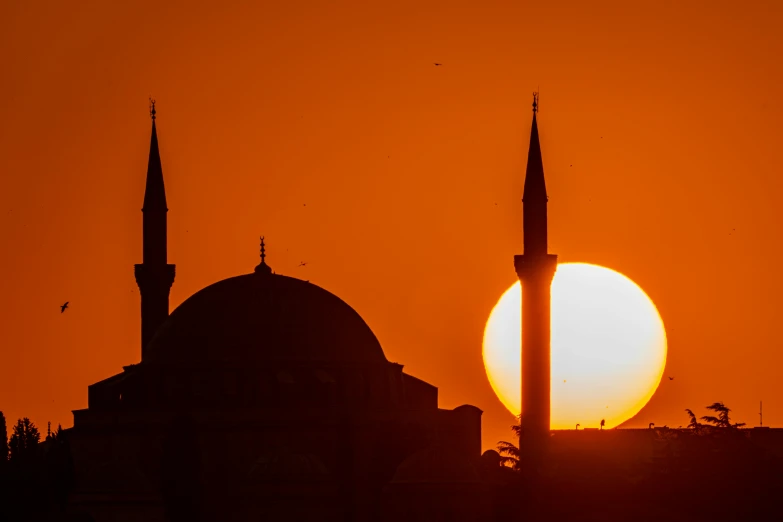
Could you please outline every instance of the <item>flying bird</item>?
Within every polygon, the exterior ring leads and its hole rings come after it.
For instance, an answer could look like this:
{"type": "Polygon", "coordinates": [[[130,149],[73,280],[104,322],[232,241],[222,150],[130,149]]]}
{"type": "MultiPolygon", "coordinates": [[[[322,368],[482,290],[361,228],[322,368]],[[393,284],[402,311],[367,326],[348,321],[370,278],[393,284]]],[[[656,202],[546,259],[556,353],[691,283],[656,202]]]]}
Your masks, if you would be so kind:
{"type": "Polygon", "coordinates": [[[299,262],[301,263],[297,266],[303,267],[307,265],[307,262],[299,262]]]}
{"type": "Polygon", "coordinates": [[[674,378],[670,376],[669,379],[670,380],[674,380],[674,378]]]}
{"type": "Polygon", "coordinates": [[[63,313],[68,307],[69,302],[65,302],[64,304],[60,306],[61,308],[61,313],[63,313]]]}
{"type": "Polygon", "coordinates": [[[435,66],[440,66],[443,64],[439,63],[434,63],[435,66]]]}

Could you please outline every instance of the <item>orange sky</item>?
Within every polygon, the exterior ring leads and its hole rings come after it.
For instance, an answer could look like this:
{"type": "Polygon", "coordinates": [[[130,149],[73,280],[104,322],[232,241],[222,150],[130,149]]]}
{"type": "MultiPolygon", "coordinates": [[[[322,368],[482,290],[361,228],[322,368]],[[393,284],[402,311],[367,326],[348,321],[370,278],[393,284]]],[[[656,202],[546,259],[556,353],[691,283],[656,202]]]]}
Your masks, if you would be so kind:
{"type": "Polygon", "coordinates": [[[0,407],[11,420],[26,415],[45,428],[46,421],[72,425],[70,410],[87,406],[87,386],[140,359],[139,298],[132,265],[141,261],[141,207],[149,141],[148,95],[157,97],[159,132],[169,208],[169,260],[177,265],[171,309],[200,288],[225,277],[250,272],[258,262],[258,235],[268,237],[268,263],[279,273],[308,279],[342,297],[366,319],[390,358],[439,388],[442,408],[471,403],[483,408],[484,447],[508,437],[512,417],[492,393],[482,365],[481,342],[485,320],[499,296],[515,279],[512,256],[521,252],[521,194],[530,125],[531,91],[541,85],[540,127],[550,200],[550,248],[561,260],[602,264],[633,278],[657,304],[669,336],[668,378],[632,425],[685,425],[685,412],[722,399],[740,420],[756,425],[759,400],[764,400],[765,424],[783,425],[779,299],[783,292],[781,227],[783,178],[777,151],[782,141],[782,2],[517,2],[264,2],[93,2],[3,2],[0,24],[0,214],[2,297],[0,301],[0,407]],[[60,315],[58,306],[68,299],[72,308],[60,315]]]}

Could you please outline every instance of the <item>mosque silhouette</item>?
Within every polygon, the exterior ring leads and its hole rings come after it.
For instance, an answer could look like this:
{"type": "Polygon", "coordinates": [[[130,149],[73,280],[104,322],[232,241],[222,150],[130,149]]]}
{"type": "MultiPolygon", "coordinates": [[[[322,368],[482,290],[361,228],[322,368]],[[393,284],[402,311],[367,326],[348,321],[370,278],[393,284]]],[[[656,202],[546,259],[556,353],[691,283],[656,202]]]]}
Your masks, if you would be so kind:
{"type": "Polygon", "coordinates": [[[492,449],[481,454],[481,409],[467,404],[451,410],[438,408],[438,388],[403,371],[403,365],[388,361],[377,338],[359,314],[337,296],[309,282],[278,274],[267,263],[263,236],[259,262],[250,273],[222,280],[197,292],[169,314],[169,292],[175,278],[175,266],[167,260],[167,207],[153,101],[151,141],[143,207],[143,259],[134,269],[141,296],[141,361],[88,388],[88,408],[74,411],[74,426],[64,431],[70,461],[66,513],[68,522],[160,521],[495,522],[514,520],[661,520],[693,520],[708,513],[711,521],[733,520],[778,509],[783,476],[783,430],[761,426],[743,430],[698,424],[682,429],[550,430],[550,358],[549,289],[558,258],[547,251],[547,197],[536,117],[535,97],[523,201],[524,254],[513,258],[517,275],[525,286],[522,323],[522,405],[519,446],[505,445],[517,451],[514,470],[492,449]]]}
{"type": "Polygon", "coordinates": [[[165,521],[170,520],[380,521],[385,520],[490,520],[495,509],[490,491],[510,470],[499,465],[499,456],[494,450],[481,455],[481,409],[467,404],[451,410],[438,408],[438,388],[403,371],[403,365],[388,361],[376,336],[358,313],[337,296],[309,282],[275,273],[266,260],[265,243],[261,238],[261,260],[251,273],[222,280],[195,293],[169,314],[169,292],[175,278],[175,266],[167,261],[167,207],[153,102],[151,141],[143,207],[143,262],[134,268],[141,295],[142,341],[140,362],[123,368],[122,372],[88,387],[88,408],[74,411],[74,427],[67,431],[75,470],[75,487],[69,498],[69,510],[87,520],[165,521]]]}

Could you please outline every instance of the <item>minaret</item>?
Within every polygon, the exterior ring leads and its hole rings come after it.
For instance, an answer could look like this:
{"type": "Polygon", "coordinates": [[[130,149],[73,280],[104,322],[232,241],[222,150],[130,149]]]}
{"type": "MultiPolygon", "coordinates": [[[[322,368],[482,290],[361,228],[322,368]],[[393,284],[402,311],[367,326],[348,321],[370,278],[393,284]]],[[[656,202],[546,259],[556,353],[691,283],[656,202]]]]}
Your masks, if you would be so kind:
{"type": "Polygon", "coordinates": [[[157,136],[155,101],[151,100],[152,131],[143,208],[143,263],[135,265],[135,277],[141,296],[141,310],[142,342],[141,359],[144,360],[147,346],[159,327],[169,316],[169,292],[175,276],[175,264],[167,264],[167,208],[164,183],[157,136]]]}
{"type": "Polygon", "coordinates": [[[550,294],[551,284],[557,265],[557,256],[548,253],[547,236],[547,194],[536,117],[538,110],[538,94],[534,93],[532,126],[523,195],[523,218],[524,254],[515,256],[515,267],[522,287],[521,392],[522,413],[521,418],[520,454],[523,464],[537,462],[546,450],[550,427],[551,366],[550,347],[550,294]]]}

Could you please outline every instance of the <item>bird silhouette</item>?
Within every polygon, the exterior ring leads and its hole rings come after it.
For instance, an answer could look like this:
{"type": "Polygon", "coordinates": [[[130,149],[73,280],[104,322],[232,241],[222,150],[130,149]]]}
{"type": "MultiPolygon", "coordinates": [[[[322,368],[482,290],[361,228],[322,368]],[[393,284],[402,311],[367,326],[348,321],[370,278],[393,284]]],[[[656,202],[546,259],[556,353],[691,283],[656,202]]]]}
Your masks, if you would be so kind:
{"type": "Polygon", "coordinates": [[[439,63],[434,63],[435,66],[440,66],[443,64],[439,63]]]}
{"type": "Polygon", "coordinates": [[[674,380],[674,378],[670,376],[669,375],[669,380],[674,380]]]}
{"type": "Polygon", "coordinates": [[[299,262],[301,263],[297,266],[303,267],[307,265],[307,262],[299,262]]]}
{"type": "Polygon", "coordinates": [[[61,313],[63,313],[68,307],[69,302],[68,301],[59,307],[61,307],[61,313]]]}

